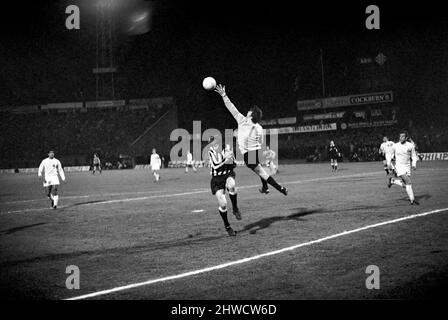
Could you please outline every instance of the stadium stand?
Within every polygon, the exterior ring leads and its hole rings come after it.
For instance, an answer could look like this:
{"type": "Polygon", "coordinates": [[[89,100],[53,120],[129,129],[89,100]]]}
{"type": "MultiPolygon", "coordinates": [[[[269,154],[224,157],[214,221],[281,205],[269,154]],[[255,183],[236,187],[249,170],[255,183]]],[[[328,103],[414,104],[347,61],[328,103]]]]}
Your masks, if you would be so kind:
{"type": "Polygon", "coordinates": [[[398,126],[355,129],[344,131],[306,133],[300,134],[282,135],[279,139],[279,157],[287,159],[306,159],[311,162],[314,161],[325,161],[328,157],[327,150],[330,140],[334,140],[339,150],[345,159],[351,161],[375,161],[380,160],[378,149],[381,143],[383,135],[387,135],[392,141],[397,141],[398,131],[403,128],[407,129],[414,142],[416,143],[419,152],[436,152],[448,149],[448,135],[445,134],[442,126],[423,126],[407,128],[405,126],[398,126]]]}
{"type": "MultiPolygon", "coordinates": [[[[159,98],[156,103],[142,108],[142,101],[152,99],[138,99],[119,107],[84,108],[82,103],[76,107],[76,103],[64,104],[65,108],[46,109],[39,106],[28,106],[2,109],[0,127],[0,147],[2,151],[0,162],[0,168],[5,169],[26,168],[35,167],[50,149],[54,149],[65,166],[81,166],[90,165],[93,152],[99,153],[102,161],[109,168],[123,167],[124,162],[128,168],[136,164],[147,164],[149,153],[152,147],[156,147],[166,161],[165,166],[182,166],[183,164],[171,163],[169,157],[171,143],[168,138],[172,129],[178,126],[177,110],[164,118],[170,108],[166,101],[162,105],[159,98]],[[130,162],[129,157],[136,160],[130,162]]],[[[310,162],[327,161],[327,150],[330,140],[334,140],[345,161],[375,161],[380,159],[378,149],[384,135],[396,141],[399,130],[406,129],[417,145],[419,153],[448,151],[448,139],[443,121],[428,117],[424,120],[421,116],[418,123],[414,123],[399,113],[395,114],[384,112],[380,115],[361,119],[354,114],[337,119],[331,118],[322,120],[310,118],[303,115],[293,124],[284,124],[298,126],[317,125],[337,123],[337,130],[317,132],[305,132],[279,135],[279,147],[278,158],[282,160],[305,160],[310,162]],[[360,123],[362,121],[370,126],[359,128],[342,128],[342,124],[360,123]],[[396,120],[400,120],[392,125],[372,127],[372,122],[396,120]]]]}
{"type": "Polygon", "coordinates": [[[162,107],[156,107],[149,109],[140,109],[132,110],[128,108],[96,108],[77,110],[56,110],[27,113],[2,112],[2,120],[0,124],[0,147],[2,151],[0,162],[0,168],[34,167],[50,149],[54,149],[59,157],[64,160],[64,165],[85,165],[90,163],[93,152],[99,153],[103,163],[110,162],[116,165],[120,154],[128,151],[129,145],[159,118],[167,109],[162,107]]]}

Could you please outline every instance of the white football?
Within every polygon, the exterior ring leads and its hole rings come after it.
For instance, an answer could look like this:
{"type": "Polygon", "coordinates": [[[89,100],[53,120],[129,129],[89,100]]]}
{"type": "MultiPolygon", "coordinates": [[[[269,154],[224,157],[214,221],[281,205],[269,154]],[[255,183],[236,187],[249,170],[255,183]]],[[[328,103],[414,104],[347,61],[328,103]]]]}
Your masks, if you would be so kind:
{"type": "Polygon", "coordinates": [[[207,90],[211,90],[215,89],[216,85],[216,80],[212,77],[205,77],[202,83],[204,89],[207,90]]]}

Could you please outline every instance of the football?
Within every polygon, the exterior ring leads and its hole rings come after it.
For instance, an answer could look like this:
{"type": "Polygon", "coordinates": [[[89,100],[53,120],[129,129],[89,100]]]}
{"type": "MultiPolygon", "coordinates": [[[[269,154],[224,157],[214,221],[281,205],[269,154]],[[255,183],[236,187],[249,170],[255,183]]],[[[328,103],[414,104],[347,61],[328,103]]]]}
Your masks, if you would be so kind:
{"type": "Polygon", "coordinates": [[[216,86],[216,80],[212,77],[205,77],[202,83],[204,89],[209,91],[214,89],[216,86]]]}

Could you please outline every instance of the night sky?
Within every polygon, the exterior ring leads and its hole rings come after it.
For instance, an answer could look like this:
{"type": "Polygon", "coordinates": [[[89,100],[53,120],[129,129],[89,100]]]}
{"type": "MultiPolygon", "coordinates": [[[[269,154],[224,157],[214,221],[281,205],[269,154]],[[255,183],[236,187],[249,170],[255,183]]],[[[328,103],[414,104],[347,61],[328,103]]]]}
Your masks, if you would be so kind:
{"type": "MultiPolygon", "coordinates": [[[[196,119],[206,120],[214,126],[213,115],[222,107],[216,96],[203,90],[200,84],[203,78],[210,75],[226,85],[230,97],[242,107],[255,103],[263,107],[266,117],[292,115],[297,100],[322,97],[320,61],[320,48],[323,53],[327,97],[363,92],[359,82],[359,66],[357,58],[383,53],[389,58],[385,65],[392,81],[386,89],[394,90],[397,104],[414,112],[446,112],[448,73],[448,21],[441,6],[427,4],[424,9],[407,2],[398,3],[393,7],[377,2],[381,13],[381,29],[372,31],[365,28],[365,9],[369,3],[326,4],[322,2],[304,5],[304,1],[152,1],[151,31],[138,35],[129,35],[117,30],[114,45],[114,58],[118,71],[116,81],[117,98],[137,98],[163,96],[175,96],[184,122],[196,119]]],[[[95,31],[94,16],[85,0],[63,1],[27,2],[27,4],[2,2],[0,57],[0,105],[17,105],[72,101],[93,100],[95,96],[95,79],[91,71],[95,64],[95,31]],[[69,30],[65,28],[65,6],[76,3],[81,8],[81,30],[69,30]]]]}

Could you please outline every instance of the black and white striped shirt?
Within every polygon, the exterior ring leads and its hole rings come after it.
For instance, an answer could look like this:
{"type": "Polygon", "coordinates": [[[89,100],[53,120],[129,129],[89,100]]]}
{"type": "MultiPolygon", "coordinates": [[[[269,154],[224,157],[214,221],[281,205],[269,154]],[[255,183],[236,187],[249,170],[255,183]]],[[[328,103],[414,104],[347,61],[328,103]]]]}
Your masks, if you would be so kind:
{"type": "Polygon", "coordinates": [[[211,169],[211,173],[209,173],[213,176],[218,176],[227,175],[233,172],[233,165],[230,165],[226,164],[226,160],[224,155],[224,151],[220,152],[216,151],[214,148],[210,148],[209,153],[209,162],[211,169]]]}

